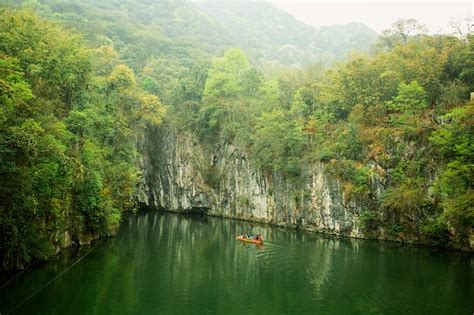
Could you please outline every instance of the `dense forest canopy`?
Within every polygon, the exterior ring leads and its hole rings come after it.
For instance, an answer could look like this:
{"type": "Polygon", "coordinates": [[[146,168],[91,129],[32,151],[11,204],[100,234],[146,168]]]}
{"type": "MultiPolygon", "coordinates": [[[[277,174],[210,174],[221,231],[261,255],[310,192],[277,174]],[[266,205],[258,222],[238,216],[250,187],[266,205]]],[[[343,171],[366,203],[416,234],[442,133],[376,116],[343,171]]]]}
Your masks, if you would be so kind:
{"type": "Polygon", "coordinates": [[[35,257],[44,258],[54,253],[61,240],[82,235],[106,235],[116,232],[120,219],[120,212],[134,207],[133,200],[139,175],[136,141],[141,137],[146,126],[160,123],[166,110],[155,94],[147,93],[137,82],[136,75],[130,67],[120,61],[116,52],[111,46],[89,47],[78,33],[64,29],[55,23],[41,19],[31,11],[18,11],[2,10],[0,21],[0,70],[1,108],[0,146],[1,158],[0,185],[1,195],[2,259],[6,266],[13,265],[19,266],[35,257]],[[72,235],[64,237],[66,226],[72,235]]]}
{"type": "Polygon", "coordinates": [[[245,148],[262,171],[282,174],[297,185],[303,166],[323,162],[329,173],[342,183],[345,198],[364,206],[360,219],[367,237],[381,226],[394,235],[413,233],[441,246],[465,247],[474,224],[473,161],[473,102],[469,100],[469,92],[474,91],[474,48],[472,35],[463,39],[445,35],[425,35],[416,20],[400,21],[381,36],[368,53],[368,47],[374,40],[374,33],[358,24],[316,30],[261,2],[245,15],[240,13],[243,5],[192,4],[186,1],[100,0],[77,1],[67,0],[18,1],[1,0],[0,35],[0,121],[1,259],[5,268],[20,267],[34,259],[49,257],[67,242],[85,242],[98,236],[113,234],[119,225],[121,212],[136,208],[136,196],[140,179],[140,143],[145,133],[164,121],[167,127],[194,134],[202,143],[211,144],[221,138],[245,148]],[[353,48],[362,49],[328,68],[312,63],[328,56],[338,60],[353,48]],[[374,192],[374,182],[382,182],[384,190],[380,199],[374,192]],[[237,36],[242,29],[248,36],[237,36]],[[286,67],[298,64],[306,67],[286,67]],[[407,33],[412,28],[420,31],[407,33]]]}

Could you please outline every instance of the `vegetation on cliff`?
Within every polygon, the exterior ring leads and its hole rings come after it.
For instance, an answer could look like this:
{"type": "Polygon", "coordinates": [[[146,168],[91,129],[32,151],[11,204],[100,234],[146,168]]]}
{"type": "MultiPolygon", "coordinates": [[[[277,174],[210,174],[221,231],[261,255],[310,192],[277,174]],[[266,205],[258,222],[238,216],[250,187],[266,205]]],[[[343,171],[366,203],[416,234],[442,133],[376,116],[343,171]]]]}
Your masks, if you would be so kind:
{"type": "Polygon", "coordinates": [[[450,36],[434,36],[420,35],[404,39],[393,30],[389,38],[382,37],[379,46],[372,55],[358,54],[328,70],[313,69],[290,71],[267,75],[249,66],[243,51],[236,49],[227,51],[223,57],[214,59],[209,69],[201,103],[190,116],[204,139],[220,137],[243,145],[263,170],[282,173],[298,183],[302,169],[317,161],[325,163],[327,171],[341,182],[346,203],[353,201],[364,209],[359,215],[366,236],[375,235],[383,228],[392,238],[411,236],[432,243],[470,249],[469,240],[474,224],[473,176],[474,140],[473,134],[474,104],[469,98],[469,91],[474,90],[474,78],[472,74],[473,38],[466,42],[450,36]],[[383,45],[390,40],[391,46],[383,45]]]}

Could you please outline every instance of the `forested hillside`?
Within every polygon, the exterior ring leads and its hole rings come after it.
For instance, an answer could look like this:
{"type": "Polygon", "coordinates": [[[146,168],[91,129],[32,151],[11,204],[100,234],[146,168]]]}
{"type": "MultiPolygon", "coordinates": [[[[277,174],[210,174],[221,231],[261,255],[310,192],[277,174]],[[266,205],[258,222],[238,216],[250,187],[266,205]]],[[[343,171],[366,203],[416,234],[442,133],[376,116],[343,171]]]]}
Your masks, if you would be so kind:
{"type": "MultiPolygon", "coordinates": [[[[367,48],[346,42],[354,40],[345,27],[325,28],[315,31],[285,14],[257,6],[245,16],[234,6],[219,7],[178,1],[100,0],[79,1],[67,0],[20,1],[0,0],[0,161],[1,260],[4,268],[21,267],[34,259],[44,259],[71,243],[86,243],[97,237],[113,234],[119,225],[121,212],[135,208],[141,176],[139,147],[147,130],[148,135],[164,120],[164,128],[192,134],[203,147],[212,147],[222,140],[243,148],[262,172],[285,177],[300,191],[302,171],[314,163],[323,163],[326,170],[343,188],[345,201],[364,209],[358,214],[365,237],[378,237],[382,229],[394,237],[414,234],[420,242],[472,250],[471,238],[474,221],[473,188],[473,103],[469,101],[469,92],[474,90],[474,47],[471,39],[464,41],[451,36],[403,36],[403,25],[381,38],[371,54],[357,53],[328,69],[313,65],[305,68],[267,67],[268,63],[303,64],[328,54],[334,58],[341,57],[349,48],[367,48]],[[281,47],[296,47],[295,53],[272,54],[281,47]],[[246,31],[249,36],[239,37],[229,23],[246,31]]],[[[214,175],[211,164],[205,166],[209,171],[208,184],[219,188],[219,176],[214,175]]],[[[361,26],[357,33],[368,44],[374,34],[361,26]]]]}

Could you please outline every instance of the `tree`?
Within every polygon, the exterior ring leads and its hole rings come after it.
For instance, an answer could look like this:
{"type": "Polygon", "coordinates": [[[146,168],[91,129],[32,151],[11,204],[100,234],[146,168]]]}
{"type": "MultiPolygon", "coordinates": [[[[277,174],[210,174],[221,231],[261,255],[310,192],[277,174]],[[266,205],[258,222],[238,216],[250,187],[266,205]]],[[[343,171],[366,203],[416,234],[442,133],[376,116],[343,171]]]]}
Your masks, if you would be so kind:
{"type": "Polygon", "coordinates": [[[245,78],[248,76],[251,69],[250,65],[243,51],[239,48],[236,48],[227,50],[222,58],[216,58],[209,69],[208,75],[205,86],[204,93],[204,98],[235,97],[241,94],[245,91],[245,78]]]}
{"type": "Polygon", "coordinates": [[[304,144],[304,135],[301,127],[296,121],[292,120],[279,108],[268,113],[264,113],[257,119],[256,123],[253,144],[254,142],[253,150],[261,168],[268,171],[279,171],[291,176],[297,176],[301,165],[298,157],[301,155],[304,144]]]}
{"type": "Polygon", "coordinates": [[[387,102],[387,106],[392,110],[404,113],[413,114],[418,113],[423,110],[427,107],[426,94],[423,88],[419,85],[417,81],[413,81],[408,84],[402,82],[399,86],[398,95],[391,101],[387,102]]]}
{"type": "Polygon", "coordinates": [[[410,36],[418,35],[427,33],[427,28],[414,19],[400,19],[392,24],[390,29],[382,31],[379,41],[380,45],[389,49],[390,50],[394,48],[397,44],[401,43],[406,44],[410,36]]]}
{"type": "Polygon", "coordinates": [[[474,29],[474,17],[470,16],[472,17],[467,17],[463,19],[451,19],[449,25],[453,32],[453,34],[462,40],[464,44],[467,44],[470,35],[474,29]]]}
{"type": "Polygon", "coordinates": [[[444,160],[440,175],[437,179],[435,185],[437,196],[440,200],[443,208],[443,216],[448,223],[455,227],[463,233],[467,233],[465,229],[474,228],[474,200],[473,195],[474,171],[474,141],[472,136],[474,123],[474,104],[472,101],[463,106],[455,108],[448,112],[442,119],[449,122],[438,127],[431,135],[430,140],[436,147],[444,160]]]}
{"type": "Polygon", "coordinates": [[[401,19],[392,24],[392,29],[394,30],[395,34],[398,34],[402,39],[404,44],[405,43],[406,44],[410,35],[425,34],[427,31],[426,26],[420,24],[417,20],[413,19],[401,19]]]}
{"type": "Polygon", "coordinates": [[[200,109],[201,122],[204,126],[201,130],[208,135],[221,131],[225,133],[226,137],[232,138],[244,129],[244,123],[252,110],[248,104],[254,102],[260,89],[261,77],[259,73],[251,67],[244,52],[240,49],[230,49],[225,52],[223,57],[214,59],[209,69],[208,74],[203,93],[203,104],[200,109]]]}

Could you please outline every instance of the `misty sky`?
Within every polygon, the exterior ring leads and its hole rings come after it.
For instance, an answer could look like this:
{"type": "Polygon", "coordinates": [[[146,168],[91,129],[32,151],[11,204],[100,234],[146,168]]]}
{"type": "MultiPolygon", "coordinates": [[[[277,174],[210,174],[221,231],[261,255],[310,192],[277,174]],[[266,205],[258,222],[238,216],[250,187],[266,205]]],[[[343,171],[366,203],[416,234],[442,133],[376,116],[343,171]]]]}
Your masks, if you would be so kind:
{"type": "Polygon", "coordinates": [[[414,18],[427,26],[430,32],[441,33],[449,32],[447,25],[451,18],[464,18],[473,15],[473,10],[474,6],[472,1],[466,1],[462,2],[454,1],[439,1],[435,2],[431,1],[383,1],[383,0],[367,2],[353,1],[348,0],[344,1],[300,0],[268,0],[281,9],[286,11],[294,15],[299,20],[316,27],[326,25],[343,24],[354,21],[361,22],[379,32],[390,27],[393,22],[401,18],[414,18]]]}

